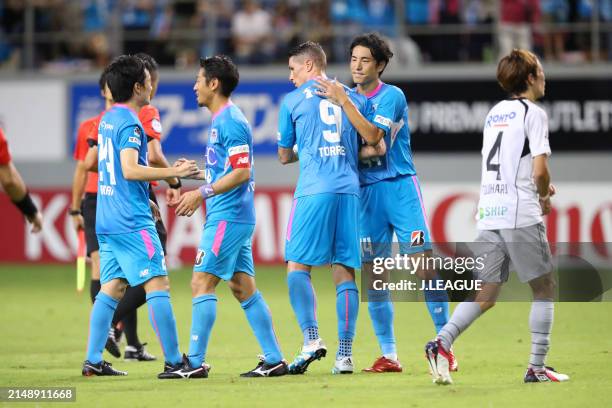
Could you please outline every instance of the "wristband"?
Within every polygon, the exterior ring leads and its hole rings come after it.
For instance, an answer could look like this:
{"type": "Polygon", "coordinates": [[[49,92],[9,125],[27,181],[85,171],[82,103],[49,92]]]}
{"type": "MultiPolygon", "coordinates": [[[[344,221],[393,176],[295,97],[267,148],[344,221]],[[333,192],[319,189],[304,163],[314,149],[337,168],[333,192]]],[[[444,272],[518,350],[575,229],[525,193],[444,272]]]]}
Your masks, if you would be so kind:
{"type": "Polygon", "coordinates": [[[38,211],[37,207],[33,202],[28,191],[24,197],[24,198],[18,201],[12,201],[15,205],[26,217],[30,217],[35,215],[38,211]]]}
{"type": "Polygon", "coordinates": [[[205,200],[215,195],[215,193],[213,189],[211,184],[205,184],[198,188],[201,194],[204,199],[205,200]]]}
{"type": "Polygon", "coordinates": [[[181,180],[177,177],[178,182],[176,184],[172,184],[168,183],[169,188],[174,189],[180,189],[182,186],[181,180]]]}
{"type": "Polygon", "coordinates": [[[75,210],[71,209],[69,212],[69,215],[73,216],[80,215],[82,214],[81,210],[75,210]]]}

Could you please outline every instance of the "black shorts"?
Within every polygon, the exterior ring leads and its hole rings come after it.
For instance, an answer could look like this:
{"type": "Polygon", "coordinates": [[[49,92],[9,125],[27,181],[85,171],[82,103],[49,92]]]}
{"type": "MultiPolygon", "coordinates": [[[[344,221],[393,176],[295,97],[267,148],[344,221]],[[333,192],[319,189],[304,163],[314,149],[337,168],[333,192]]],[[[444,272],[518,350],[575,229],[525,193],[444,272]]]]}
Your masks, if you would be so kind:
{"type": "Polygon", "coordinates": [[[81,209],[84,220],[86,245],[87,247],[87,256],[90,256],[92,252],[98,251],[99,247],[95,229],[96,219],[97,193],[86,193],[81,205],[81,209]]]}
{"type": "MultiPolygon", "coordinates": [[[[164,254],[168,253],[167,252],[166,248],[167,236],[167,231],[162,221],[158,220],[155,225],[157,233],[158,233],[164,254]]],[[[149,186],[149,194],[150,200],[152,200],[155,204],[159,206],[159,204],[150,184],[149,186]]]]}

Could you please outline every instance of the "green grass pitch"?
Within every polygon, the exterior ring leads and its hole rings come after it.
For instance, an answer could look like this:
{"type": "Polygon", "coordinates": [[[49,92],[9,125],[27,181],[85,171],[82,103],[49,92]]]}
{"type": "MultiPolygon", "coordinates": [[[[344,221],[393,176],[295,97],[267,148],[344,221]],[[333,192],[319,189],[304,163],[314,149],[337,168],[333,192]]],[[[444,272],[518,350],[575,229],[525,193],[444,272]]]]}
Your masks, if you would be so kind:
{"type": "MultiPolygon", "coordinates": [[[[523,384],[522,380],[530,347],[528,324],[529,302],[501,303],[481,318],[455,344],[461,370],[454,375],[455,385],[445,387],[432,384],[423,354],[423,346],[435,333],[424,303],[396,303],[395,326],[400,358],[405,370],[402,374],[363,374],[334,376],[330,374],[336,347],[335,294],[329,271],[321,268],[312,273],[318,297],[318,313],[321,333],[330,350],[327,358],[313,364],[305,375],[266,379],[241,379],[238,374],[255,366],[259,349],[241,309],[224,284],[219,287],[218,315],[208,350],[207,360],[213,367],[208,380],[162,381],[155,379],[163,363],[127,363],[104,354],[115,367],[129,371],[128,377],[82,378],[80,371],[85,352],[90,304],[87,290],[78,295],[74,288],[75,274],[73,266],[29,266],[1,265],[0,298],[3,306],[0,315],[0,387],[77,387],[77,403],[56,403],[51,406],[125,407],[332,406],[373,407],[377,406],[434,407],[607,406],[612,396],[612,328],[611,324],[612,303],[565,303],[557,305],[549,364],[570,375],[572,381],[562,384],[523,384]]],[[[257,267],[257,282],[272,311],[276,330],[286,359],[291,360],[300,348],[301,335],[288,300],[284,270],[280,267],[257,267]]],[[[177,320],[181,352],[187,349],[191,315],[190,270],[182,269],[171,272],[172,300],[177,320]]],[[[354,352],[358,372],[380,355],[365,303],[361,303],[354,352]]],[[[139,333],[141,341],[147,341],[149,351],[161,358],[161,350],[149,323],[145,307],[139,311],[139,333]]],[[[42,406],[48,403],[0,403],[4,406],[42,406]]]]}

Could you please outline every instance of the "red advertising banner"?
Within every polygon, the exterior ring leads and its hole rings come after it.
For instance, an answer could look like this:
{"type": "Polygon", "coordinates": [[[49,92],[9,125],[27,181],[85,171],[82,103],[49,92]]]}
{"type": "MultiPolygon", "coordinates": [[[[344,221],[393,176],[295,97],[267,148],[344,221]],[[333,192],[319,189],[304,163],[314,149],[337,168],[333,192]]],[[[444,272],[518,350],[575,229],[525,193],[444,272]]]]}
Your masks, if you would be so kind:
{"type": "MultiPolygon", "coordinates": [[[[44,190],[33,189],[30,193],[44,215],[43,233],[31,234],[21,214],[4,193],[0,193],[0,262],[33,262],[41,263],[73,262],[76,255],[77,240],[71,219],[67,212],[70,204],[70,192],[66,189],[44,190]]],[[[612,190],[609,185],[568,184],[557,185],[558,193],[554,200],[554,210],[546,219],[550,242],[610,242],[612,237],[612,190]]],[[[463,184],[432,183],[423,187],[424,198],[433,239],[437,242],[473,241],[476,235],[474,216],[478,198],[477,185],[463,184]]],[[[256,263],[267,264],[283,262],[285,231],[293,200],[291,188],[258,189],[255,196],[257,219],[253,243],[253,255],[256,263]]],[[[171,265],[191,264],[195,257],[204,221],[203,211],[198,211],[191,217],[176,217],[173,210],[166,206],[162,190],[158,194],[162,216],[168,230],[167,251],[171,265]]]]}

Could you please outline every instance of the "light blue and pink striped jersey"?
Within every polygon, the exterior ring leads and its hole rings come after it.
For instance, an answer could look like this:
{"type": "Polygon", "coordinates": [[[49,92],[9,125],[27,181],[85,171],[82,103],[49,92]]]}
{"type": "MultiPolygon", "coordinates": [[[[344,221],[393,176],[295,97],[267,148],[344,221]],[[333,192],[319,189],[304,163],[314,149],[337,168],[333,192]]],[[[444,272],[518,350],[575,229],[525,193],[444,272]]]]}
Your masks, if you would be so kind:
{"type": "Polygon", "coordinates": [[[206,213],[207,221],[228,221],[247,224],[255,224],[254,195],[255,184],[254,177],[252,139],[252,133],[250,125],[241,110],[229,101],[225,106],[220,109],[213,117],[209,133],[205,157],[206,164],[205,173],[207,183],[213,183],[233,170],[232,162],[234,158],[234,165],[245,167],[243,161],[247,160],[250,168],[250,178],[248,182],[240,185],[225,193],[214,196],[206,200],[206,213]]]}
{"type": "Polygon", "coordinates": [[[100,120],[98,131],[98,187],[96,221],[96,233],[101,234],[114,234],[127,233],[141,230],[147,227],[154,227],[149,201],[148,182],[126,180],[123,175],[120,156],[121,151],[125,149],[134,149],[138,151],[138,164],[147,166],[147,141],[145,133],[136,113],[125,105],[116,104],[105,113],[100,120]]]}
{"type": "Polygon", "coordinates": [[[381,81],[375,90],[366,95],[374,109],[372,123],[386,132],[384,138],[387,149],[386,155],[377,158],[359,161],[359,167],[360,182],[361,186],[402,175],[415,175],[416,171],[413,162],[410,141],[410,133],[408,125],[408,105],[403,91],[395,86],[387,84],[381,81]]]}

